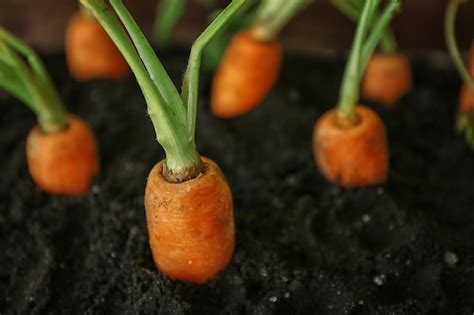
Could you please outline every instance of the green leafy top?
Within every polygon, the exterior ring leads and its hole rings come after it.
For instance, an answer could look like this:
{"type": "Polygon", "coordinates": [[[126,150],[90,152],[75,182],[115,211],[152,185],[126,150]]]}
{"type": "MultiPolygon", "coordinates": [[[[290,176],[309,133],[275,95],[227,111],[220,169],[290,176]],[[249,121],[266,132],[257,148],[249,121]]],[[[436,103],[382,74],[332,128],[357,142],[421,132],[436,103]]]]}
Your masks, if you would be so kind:
{"type": "Polygon", "coordinates": [[[4,28],[0,27],[0,86],[26,104],[38,117],[38,121],[43,131],[49,133],[58,131],[63,129],[68,125],[67,113],[62,103],[55,87],[38,55],[25,43],[8,32],[4,28]]]}
{"type": "Polygon", "coordinates": [[[215,19],[198,38],[193,45],[183,81],[181,96],[154,51],[130,13],[120,0],[110,0],[110,3],[119,19],[112,12],[104,0],[80,0],[85,7],[90,10],[108,33],[126,59],[135,75],[148,105],[148,111],[154,125],[158,141],[163,147],[166,154],[165,175],[169,181],[180,182],[197,176],[202,170],[201,160],[195,146],[195,130],[198,95],[199,75],[202,51],[205,46],[219,31],[236,11],[244,4],[245,0],[233,0],[215,19]]]}
{"type": "Polygon", "coordinates": [[[312,0],[262,0],[260,5],[257,10],[256,17],[252,27],[256,36],[260,39],[269,41],[274,39],[285,25],[287,24],[294,15],[308,5],[314,1],[312,0]]]}
{"type": "Polygon", "coordinates": [[[380,0],[366,0],[361,14],[358,23],[354,40],[351,49],[348,62],[345,69],[343,80],[340,91],[338,106],[338,116],[343,119],[356,120],[354,108],[359,97],[359,85],[367,64],[376,47],[380,41],[394,15],[399,9],[401,4],[399,0],[390,0],[381,15],[377,16],[376,13],[380,4],[380,0]]]}
{"type": "MultiPolygon", "coordinates": [[[[363,0],[330,0],[330,2],[344,14],[348,17],[354,21],[358,21],[362,13],[365,1],[363,0]]],[[[382,37],[380,41],[380,47],[383,53],[394,53],[398,50],[396,40],[389,26],[387,26],[385,32],[382,37]]],[[[376,20],[380,18],[380,14],[379,10],[375,10],[373,17],[376,20]]],[[[372,25],[374,23],[372,21],[368,24],[372,25]]]]}

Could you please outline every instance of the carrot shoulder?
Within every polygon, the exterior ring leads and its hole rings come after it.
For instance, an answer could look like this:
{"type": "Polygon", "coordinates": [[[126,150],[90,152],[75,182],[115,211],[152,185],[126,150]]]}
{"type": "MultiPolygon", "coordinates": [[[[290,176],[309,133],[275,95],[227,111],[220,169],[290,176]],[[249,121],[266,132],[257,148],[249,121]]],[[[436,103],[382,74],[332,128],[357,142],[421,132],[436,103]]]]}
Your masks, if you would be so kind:
{"type": "Polygon", "coordinates": [[[320,117],[314,129],[313,136],[313,149],[318,168],[326,178],[345,187],[354,187],[378,184],[384,182],[388,173],[388,146],[384,124],[375,112],[367,107],[359,105],[356,109],[357,121],[353,123],[345,123],[338,118],[336,110],[331,110],[320,117]]]}
{"type": "Polygon", "coordinates": [[[71,116],[70,115],[66,129],[53,133],[45,133],[39,125],[35,126],[28,135],[26,147],[27,160],[29,171],[37,186],[46,192],[58,194],[79,195],[85,193],[89,189],[92,178],[98,173],[99,169],[98,157],[95,138],[86,123],[77,117],[71,116]]]}
{"type": "Polygon", "coordinates": [[[163,176],[163,161],[157,164],[152,170],[149,176],[145,192],[145,203],[150,243],[155,263],[158,269],[173,279],[180,279],[198,283],[203,283],[215,277],[219,271],[223,270],[231,260],[234,247],[234,229],[232,196],[225,178],[217,165],[212,161],[206,158],[202,158],[206,170],[198,177],[179,184],[170,183],[163,176]]]}
{"type": "Polygon", "coordinates": [[[88,80],[98,78],[123,79],[128,76],[130,72],[128,65],[115,45],[98,21],[78,10],[71,18],[66,30],[65,45],[66,58],[70,73],[76,80],[88,80]]]}
{"type": "Polygon", "coordinates": [[[359,17],[357,28],[341,86],[339,99],[337,107],[323,114],[316,122],[313,133],[313,154],[319,170],[327,179],[345,187],[355,187],[378,184],[385,182],[388,172],[389,156],[386,132],[383,122],[373,110],[361,105],[357,105],[361,75],[367,62],[381,38],[385,29],[393,16],[400,6],[400,2],[396,0],[389,1],[381,16],[373,19],[374,26],[369,27],[369,22],[380,4],[377,0],[367,0],[359,17]]]}
{"type": "Polygon", "coordinates": [[[403,54],[397,53],[391,54],[379,53],[374,55],[370,58],[362,83],[361,90],[364,97],[381,103],[386,105],[390,105],[396,102],[401,96],[405,94],[411,89],[412,83],[411,67],[409,62],[403,54]]]}
{"type": "Polygon", "coordinates": [[[279,42],[275,40],[266,42],[257,39],[250,29],[239,32],[235,35],[230,44],[217,71],[212,84],[211,107],[214,114],[221,117],[234,117],[245,113],[258,105],[268,93],[278,78],[282,57],[281,46],[279,42]]]}

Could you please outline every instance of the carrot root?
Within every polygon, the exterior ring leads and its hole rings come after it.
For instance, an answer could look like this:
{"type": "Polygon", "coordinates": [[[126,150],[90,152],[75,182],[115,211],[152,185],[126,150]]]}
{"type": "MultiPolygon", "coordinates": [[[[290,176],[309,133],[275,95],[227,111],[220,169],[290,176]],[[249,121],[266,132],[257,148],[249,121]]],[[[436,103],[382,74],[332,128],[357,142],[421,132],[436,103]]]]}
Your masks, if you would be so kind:
{"type": "Polygon", "coordinates": [[[400,54],[374,54],[369,61],[362,83],[361,90],[364,97],[381,103],[385,105],[391,105],[410,90],[412,85],[412,77],[410,63],[404,55],[400,54]]]}
{"type": "Polygon", "coordinates": [[[73,15],[66,29],[65,45],[66,57],[70,73],[77,80],[88,80],[98,78],[122,79],[128,76],[130,72],[128,65],[118,49],[97,20],[86,16],[80,11],[73,15]]]}
{"type": "Polygon", "coordinates": [[[99,172],[99,165],[95,139],[90,129],[85,122],[77,117],[70,116],[67,129],[55,133],[47,134],[37,125],[29,133],[26,146],[27,161],[30,174],[39,188],[49,193],[72,195],[79,195],[88,191],[92,178],[99,172]]]}
{"type": "Polygon", "coordinates": [[[263,42],[256,38],[251,29],[247,29],[236,34],[230,43],[225,53],[221,63],[216,73],[212,84],[211,105],[212,112],[217,116],[225,118],[235,117],[243,114],[258,106],[268,93],[277,80],[282,58],[281,46],[278,41],[263,42]]]}
{"type": "Polygon", "coordinates": [[[150,173],[145,190],[145,205],[150,243],[154,260],[158,269],[170,278],[188,281],[195,283],[203,283],[213,278],[229,264],[234,250],[234,226],[232,196],[224,176],[217,165],[213,161],[206,158],[202,158],[206,170],[198,177],[179,184],[167,182],[163,175],[163,161],[157,163],[150,173]]]}
{"type": "Polygon", "coordinates": [[[313,151],[316,163],[320,171],[327,179],[345,187],[354,187],[378,184],[385,181],[388,171],[388,148],[385,128],[383,123],[376,113],[367,107],[358,105],[356,109],[357,119],[355,123],[346,124],[338,118],[336,109],[331,110],[322,115],[316,123],[313,134],[313,151]]]}

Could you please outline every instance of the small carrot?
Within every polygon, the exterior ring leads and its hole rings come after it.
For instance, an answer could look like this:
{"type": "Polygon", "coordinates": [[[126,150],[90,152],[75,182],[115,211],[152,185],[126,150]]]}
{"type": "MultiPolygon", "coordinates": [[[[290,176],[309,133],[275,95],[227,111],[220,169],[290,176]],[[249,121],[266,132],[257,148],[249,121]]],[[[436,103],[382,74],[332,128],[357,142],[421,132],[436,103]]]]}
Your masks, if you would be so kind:
{"type": "Polygon", "coordinates": [[[229,118],[241,115],[256,107],[266,96],[277,80],[281,64],[282,56],[281,45],[277,38],[279,32],[294,14],[312,1],[304,0],[263,0],[258,10],[255,21],[250,28],[237,33],[231,41],[225,53],[212,82],[211,101],[211,109],[214,114],[220,117],[229,118]]]}
{"type": "Polygon", "coordinates": [[[81,0],[81,3],[90,9],[115,42],[129,64],[139,83],[148,105],[148,110],[157,134],[157,140],[164,148],[166,159],[156,164],[149,175],[145,191],[145,206],[150,244],[154,260],[158,269],[171,278],[198,283],[202,283],[211,280],[230,263],[234,248],[234,225],[232,196],[224,176],[215,163],[198,155],[195,143],[195,130],[198,96],[199,74],[203,49],[207,44],[245,2],[245,0],[234,0],[223,10],[193,44],[186,72],[183,81],[181,97],[150,45],[121,0],[109,0],[120,21],[113,14],[103,0],[81,0]]]}
{"type": "Polygon", "coordinates": [[[463,81],[460,93],[456,128],[460,133],[464,134],[466,141],[470,147],[474,149],[474,40],[471,45],[470,58],[470,69],[469,71],[464,63],[456,42],[455,29],[455,20],[459,4],[466,1],[460,0],[450,0],[447,7],[445,15],[445,37],[448,49],[452,59],[463,81]]]}
{"type": "Polygon", "coordinates": [[[65,50],[68,67],[71,75],[77,80],[87,80],[99,78],[118,79],[122,79],[128,76],[130,72],[128,65],[110,38],[98,22],[94,19],[92,15],[82,8],[72,16],[66,29],[65,42],[65,50]]]}
{"type": "MultiPolygon", "coordinates": [[[[362,96],[368,99],[373,100],[388,106],[393,105],[399,98],[407,93],[412,88],[412,76],[410,64],[406,56],[397,51],[397,44],[394,36],[388,26],[380,42],[380,52],[372,55],[368,62],[361,84],[361,92],[362,96]]],[[[357,21],[360,17],[364,1],[362,0],[353,1],[339,0],[330,0],[336,7],[350,18],[357,21]]],[[[377,17],[379,13],[375,11],[372,19],[377,17]]]]}
{"type": "Polygon", "coordinates": [[[39,124],[32,129],[28,135],[26,149],[27,160],[29,172],[38,187],[47,192],[58,194],[77,195],[85,193],[89,188],[92,178],[98,173],[99,167],[95,139],[89,127],[80,119],[67,113],[52,82],[41,61],[32,49],[4,29],[0,27],[0,86],[25,103],[37,114],[39,124]]]}
{"type": "Polygon", "coordinates": [[[384,124],[375,112],[367,107],[357,104],[360,80],[366,64],[382,36],[384,30],[400,6],[400,0],[391,0],[380,17],[374,18],[374,13],[380,3],[375,0],[367,0],[360,16],[348,63],[347,63],[339,98],[338,107],[327,112],[318,119],[313,132],[313,151],[316,163],[320,171],[327,179],[345,187],[354,187],[377,184],[384,182],[387,176],[389,163],[387,139],[384,124]],[[374,23],[371,29],[370,22],[374,23]]]}

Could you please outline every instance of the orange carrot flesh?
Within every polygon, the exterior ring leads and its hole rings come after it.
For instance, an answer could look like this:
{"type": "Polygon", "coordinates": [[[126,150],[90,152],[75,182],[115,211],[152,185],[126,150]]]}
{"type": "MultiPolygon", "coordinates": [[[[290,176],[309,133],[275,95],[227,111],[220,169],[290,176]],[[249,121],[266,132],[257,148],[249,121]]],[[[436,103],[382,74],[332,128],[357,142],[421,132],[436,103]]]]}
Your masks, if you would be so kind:
{"type": "Polygon", "coordinates": [[[99,22],[79,11],[73,15],[66,30],[65,47],[67,61],[70,73],[76,80],[88,80],[96,78],[122,79],[128,76],[130,72],[128,65],[119,51],[99,22]]]}
{"type": "Polygon", "coordinates": [[[38,187],[47,192],[56,194],[77,195],[83,194],[88,191],[92,178],[99,172],[99,164],[95,138],[87,124],[77,117],[70,116],[67,129],[52,133],[45,133],[39,126],[35,126],[30,132],[27,139],[26,149],[27,161],[30,174],[38,187]]]}
{"type": "Polygon", "coordinates": [[[361,91],[364,97],[381,103],[387,105],[391,105],[410,90],[412,85],[412,77],[410,63],[404,55],[396,53],[398,54],[374,54],[369,61],[362,83],[361,91]]]}
{"type": "Polygon", "coordinates": [[[335,109],[329,111],[320,117],[315,126],[313,134],[313,151],[316,163],[320,171],[327,179],[345,187],[353,187],[378,184],[384,182],[387,176],[389,163],[387,139],[384,124],[375,112],[367,107],[359,105],[355,107],[356,121],[346,121],[339,118],[335,109]]]}
{"type": "Polygon", "coordinates": [[[217,116],[225,118],[235,117],[244,114],[259,105],[268,93],[277,80],[280,68],[282,57],[281,44],[277,41],[262,41],[255,37],[251,29],[239,32],[235,35],[225,53],[222,61],[217,71],[212,84],[211,107],[212,112],[217,116]]]}
{"type": "Polygon", "coordinates": [[[145,193],[145,205],[150,243],[154,260],[158,269],[172,279],[176,279],[199,283],[203,283],[213,278],[230,263],[234,248],[234,226],[232,196],[224,176],[217,165],[210,159],[202,158],[206,170],[198,177],[179,184],[170,183],[163,176],[163,160],[154,166],[148,178],[145,193]]]}

